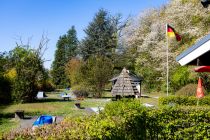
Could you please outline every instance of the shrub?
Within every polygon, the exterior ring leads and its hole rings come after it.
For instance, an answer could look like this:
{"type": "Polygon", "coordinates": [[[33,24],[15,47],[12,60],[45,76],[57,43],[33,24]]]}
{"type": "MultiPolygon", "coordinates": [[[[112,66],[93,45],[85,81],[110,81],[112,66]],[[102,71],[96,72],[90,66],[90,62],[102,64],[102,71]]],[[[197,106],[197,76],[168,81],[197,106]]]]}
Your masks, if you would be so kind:
{"type": "MultiPolygon", "coordinates": [[[[198,84],[189,84],[183,87],[175,93],[175,95],[180,96],[195,96],[196,95],[197,85],[198,84]]],[[[204,94],[207,94],[206,90],[203,88],[204,94]]]]}
{"type": "Polygon", "coordinates": [[[73,92],[76,97],[79,98],[84,98],[88,97],[89,93],[87,91],[83,90],[74,90],[73,92]]]}
{"type": "Polygon", "coordinates": [[[172,87],[174,91],[176,91],[182,87],[188,84],[188,83],[192,83],[194,80],[196,75],[190,71],[190,68],[185,66],[186,67],[178,67],[172,72],[171,81],[171,87],[172,87]]]}
{"type": "MultiPolygon", "coordinates": [[[[197,104],[198,99],[196,97],[190,96],[192,97],[180,96],[171,96],[167,97],[161,97],[159,100],[159,105],[188,105],[192,106],[197,104]]],[[[209,96],[205,96],[207,97],[204,97],[200,99],[199,100],[199,105],[210,105],[210,98],[209,96]]]]}
{"type": "Polygon", "coordinates": [[[47,80],[46,81],[39,86],[38,85],[38,90],[41,91],[50,92],[55,90],[55,86],[51,81],[47,80]]]}
{"type": "Polygon", "coordinates": [[[43,61],[41,57],[41,51],[42,47],[41,46],[36,50],[31,49],[29,46],[18,46],[9,53],[11,53],[9,57],[11,65],[14,67],[15,67],[15,77],[13,85],[12,94],[12,99],[16,102],[32,102],[36,96],[38,89],[37,85],[42,78],[44,70],[43,63],[43,61]]]}
{"type": "Polygon", "coordinates": [[[157,109],[149,109],[142,106],[138,100],[131,101],[127,100],[122,101],[112,102],[108,104],[105,108],[104,112],[98,115],[95,115],[82,118],[68,118],[64,120],[64,121],[57,125],[49,125],[39,128],[35,131],[27,130],[20,132],[13,132],[7,135],[4,135],[4,139],[106,139],[130,139],[134,140],[145,139],[209,139],[210,137],[209,131],[210,127],[210,107],[189,107],[161,107],[157,109]]]}
{"type": "Polygon", "coordinates": [[[0,75],[0,102],[1,100],[0,104],[10,103],[11,101],[12,86],[12,85],[11,81],[4,77],[0,75]]]}

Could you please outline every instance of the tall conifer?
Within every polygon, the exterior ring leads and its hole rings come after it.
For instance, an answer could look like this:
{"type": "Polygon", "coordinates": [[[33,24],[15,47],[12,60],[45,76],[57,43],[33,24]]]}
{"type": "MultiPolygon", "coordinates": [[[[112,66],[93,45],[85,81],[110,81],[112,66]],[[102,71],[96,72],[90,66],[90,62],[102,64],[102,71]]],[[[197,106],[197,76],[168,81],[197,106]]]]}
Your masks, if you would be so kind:
{"type": "Polygon", "coordinates": [[[78,43],[78,41],[76,35],[76,31],[74,26],[72,26],[68,32],[64,35],[60,37],[57,43],[57,49],[55,53],[55,57],[54,61],[52,65],[52,75],[54,84],[59,85],[60,89],[61,88],[68,86],[68,82],[69,83],[65,74],[65,66],[67,63],[71,58],[76,56],[76,51],[78,43]]]}
{"type": "Polygon", "coordinates": [[[112,55],[113,49],[117,47],[117,26],[114,18],[109,15],[108,12],[102,9],[100,9],[98,13],[97,12],[92,22],[91,21],[87,28],[87,29],[84,30],[86,34],[86,36],[84,40],[82,40],[81,47],[81,53],[83,57],[85,60],[89,58],[90,56],[94,56],[97,55],[110,57],[112,55]]]}

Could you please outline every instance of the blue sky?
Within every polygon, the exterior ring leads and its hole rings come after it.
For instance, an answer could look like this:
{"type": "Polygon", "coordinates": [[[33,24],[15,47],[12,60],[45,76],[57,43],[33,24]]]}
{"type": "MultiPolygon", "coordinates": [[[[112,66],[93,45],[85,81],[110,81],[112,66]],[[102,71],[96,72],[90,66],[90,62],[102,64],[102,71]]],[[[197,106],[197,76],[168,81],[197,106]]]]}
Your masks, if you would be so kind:
{"type": "Polygon", "coordinates": [[[47,36],[50,40],[48,44],[48,48],[44,55],[44,59],[47,60],[44,64],[46,68],[50,68],[52,62],[54,58],[54,54],[56,47],[56,43],[59,37],[60,36],[66,33],[69,28],[73,25],[76,27],[78,39],[82,39],[85,35],[83,31],[92,20],[96,12],[101,8],[103,8],[108,11],[113,15],[121,13],[124,18],[129,16],[129,15],[133,16],[137,15],[142,11],[146,9],[155,7],[159,7],[167,2],[169,0],[0,0],[0,52],[8,51],[12,50],[16,46],[16,42],[20,44],[20,38],[22,39],[23,43],[27,43],[29,38],[31,38],[30,41],[31,46],[36,48],[38,45],[40,40],[43,33],[47,34],[47,36]]]}

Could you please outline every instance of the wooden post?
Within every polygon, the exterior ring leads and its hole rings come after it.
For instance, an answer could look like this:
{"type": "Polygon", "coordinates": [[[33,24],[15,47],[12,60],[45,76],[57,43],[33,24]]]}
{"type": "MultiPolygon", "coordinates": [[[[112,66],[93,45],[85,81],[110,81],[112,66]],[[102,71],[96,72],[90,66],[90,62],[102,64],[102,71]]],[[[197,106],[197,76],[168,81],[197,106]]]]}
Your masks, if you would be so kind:
{"type": "Polygon", "coordinates": [[[141,93],[141,80],[140,83],[140,99],[142,94],[141,93]]]}
{"type": "Polygon", "coordinates": [[[200,64],[200,61],[198,57],[197,59],[197,66],[201,65],[200,64]]]}

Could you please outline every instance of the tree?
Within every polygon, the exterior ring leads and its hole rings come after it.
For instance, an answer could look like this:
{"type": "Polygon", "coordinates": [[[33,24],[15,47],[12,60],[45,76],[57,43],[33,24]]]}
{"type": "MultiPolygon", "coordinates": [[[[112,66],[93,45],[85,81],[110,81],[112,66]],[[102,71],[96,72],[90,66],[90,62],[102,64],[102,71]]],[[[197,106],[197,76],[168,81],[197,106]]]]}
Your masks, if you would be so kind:
{"type": "Polygon", "coordinates": [[[8,62],[8,58],[6,57],[5,53],[0,53],[0,98],[1,102],[0,104],[3,103],[7,103],[11,102],[11,98],[12,84],[11,82],[5,75],[7,69],[4,67],[6,66],[8,62]]]}
{"type": "Polygon", "coordinates": [[[24,46],[18,45],[15,49],[10,52],[10,55],[11,67],[14,67],[16,71],[16,76],[13,85],[13,92],[12,96],[14,101],[19,102],[32,102],[36,96],[36,95],[38,91],[38,84],[41,79],[42,81],[42,74],[44,73],[43,60],[41,59],[40,48],[41,50],[40,46],[37,50],[32,49],[31,50],[29,46],[24,46]]]}
{"type": "MultiPolygon", "coordinates": [[[[204,36],[210,32],[209,28],[210,26],[210,16],[206,12],[206,11],[197,0],[194,1],[172,0],[165,6],[158,9],[150,9],[142,13],[137,17],[135,17],[130,21],[130,25],[124,29],[122,38],[121,38],[128,48],[137,48],[136,51],[137,56],[135,59],[135,70],[138,75],[142,75],[145,81],[146,89],[150,89],[155,90],[162,88],[166,82],[166,45],[165,24],[168,23],[174,27],[179,33],[182,37],[182,41],[176,43],[175,39],[169,39],[169,78],[170,88],[174,85],[175,89],[181,88],[179,86],[184,86],[183,84],[178,86],[173,82],[174,78],[173,73],[177,68],[179,64],[176,61],[176,56],[184,50],[195,43],[198,39],[204,36]]],[[[187,77],[186,81],[193,81],[187,77]]],[[[192,73],[191,71],[188,73],[192,73]]]]}
{"type": "Polygon", "coordinates": [[[53,83],[54,81],[55,85],[59,85],[62,88],[68,86],[68,80],[65,74],[65,66],[70,59],[76,56],[76,51],[78,43],[78,41],[76,35],[76,31],[74,26],[72,26],[70,30],[64,35],[60,37],[57,43],[57,49],[55,53],[55,59],[53,62],[52,67],[52,71],[53,83]]]}
{"type": "Polygon", "coordinates": [[[117,24],[116,20],[118,20],[118,19],[111,17],[108,13],[108,12],[102,9],[100,9],[96,14],[93,20],[84,31],[85,31],[86,35],[85,39],[82,40],[81,45],[81,53],[83,57],[84,60],[86,60],[91,56],[93,55],[94,56],[98,55],[110,57],[112,55],[113,51],[117,46],[117,24]]]}
{"type": "Polygon", "coordinates": [[[8,58],[7,69],[8,69],[5,75],[7,77],[11,79],[12,83],[12,97],[13,101],[18,102],[32,102],[36,96],[37,94],[39,84],[41,84],[45,79],[45,70],[43,65],[44,59],[43,61],[42,57],[46,49],[45,47],[47,44],[49,40],[46,36],[42,36],[41,40],[37,49],[31,49],[30,44],[24,45],[21,40],[21,42],[20,46],[17,42],[17,45],[13,50],[9,52],[8,58]]]}
{"type": "Polygon", "coordinates": [[[57,85],[65,86],[67,82],[66,76],[64,75],[65,71],[65,58],[66,60],[65,53],[65,45],[64,45],[66,40],[65,36],[61,37],[60,37],[57,43],[57,49],[55,53],[55,59],[52,64],[52,76],[54,84],[57,85]]]}
{"type": "Polygon", "coordinates": [[[72,28],[67,32],[66,38],[67,42],[65,48],[66,55],[65,53],[66,58],[65,63],[70,62],[68,61],[77,55],[77,51],[78,43],[77,34],[74,26],[70,27],[72,28]]]}
{"type": "Polygon", "coordinates": [[[81,70],[80,72],[82,65],[83,67],[84,63],[83,61],[76,58],[72,58],[66,65],[65,70],[66,74],[70,81],[70,85],[73,86],[79,85],[80,84],[82,80],[81,75],[81,70]]]}
{"type": "Polygon", "coordinates": [[[104,56],[93,56],[87,59],[86,64],[81,67],[81,71],[83,79],[83,85],[87,87],[89,90],[89,92],[92,92],[93,96],[97,97],[101,97],[104,89],[105,88],[105,84],[107,84],[108,80],[111,78],[113,69],[113,65],[111,59],[108,58],[104,56]]]}

